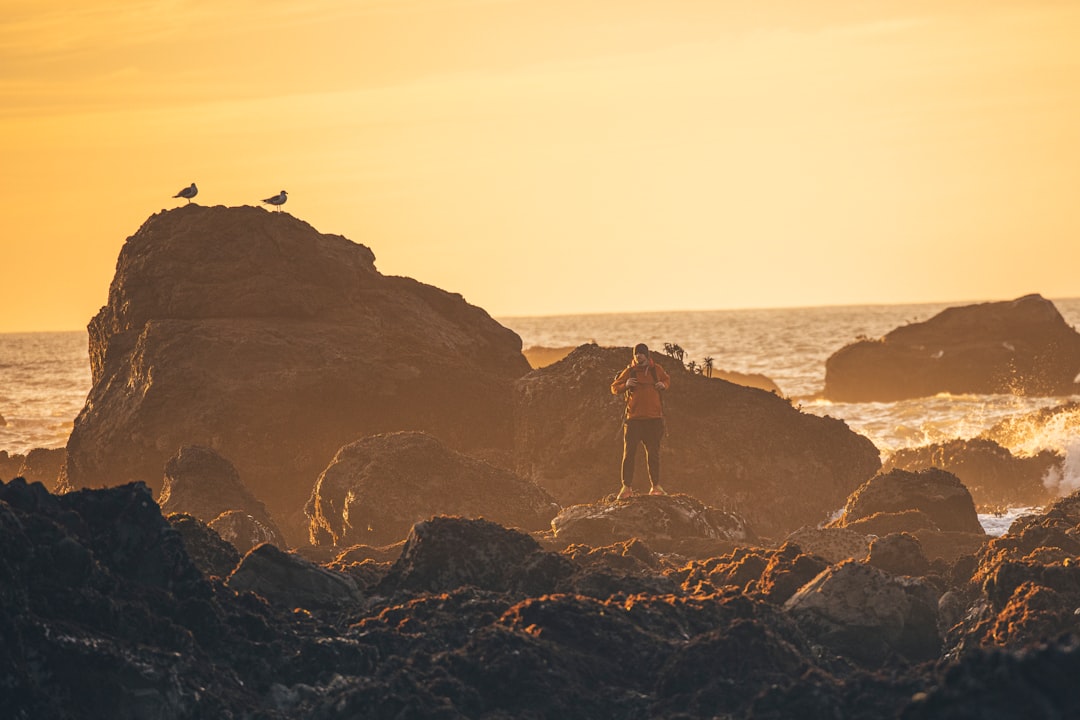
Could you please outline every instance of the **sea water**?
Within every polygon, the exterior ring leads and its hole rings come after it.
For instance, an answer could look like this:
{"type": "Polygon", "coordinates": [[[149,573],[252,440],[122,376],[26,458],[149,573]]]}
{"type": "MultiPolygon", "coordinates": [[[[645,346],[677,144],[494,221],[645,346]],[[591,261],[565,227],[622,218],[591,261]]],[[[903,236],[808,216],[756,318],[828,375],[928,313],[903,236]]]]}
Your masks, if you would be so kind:
{"type": "MultiPolygon", "coordinates": [[[[889,403],[831,403],[818,397],[824,386],[825,362],[831,354],[859,338],[877,338],[899,326],[928,319],[954,303],[777,309],[655,312],[495,318],[521,336],[524,347],[574,347],[592,341],[604,346],[628,347],[642,341],[661,353],[665,343],[677,344],[686,351],[686,361],[713,358],[713,368],[766,375],[804,412],[843,419],[853,430],[868,437],[885,457],[896,450],[957,438],[972,439],[1006,419],[1019,417],[1044,408],[1060,408],[1074,398],[1037,398],[1008,395],[946,395],[889,403]]],[[[35,447],[63,447],[91,386],[86,332],[0,334],[0,418],[0,450],[21,454],[35,447]]],[[[1080,488],[1080,419],[1078,411],[1060,410],[1044,421],[1027,423],[999,441],[1017,455],[1030,455],[1047,448],[1065,455],[1064,472],[1048,480],[1062,495],[1080,488]]],[[[1080,320],[1080,298],[1053,301],[1070,326],[1080,320]]],[[[1002,517],[981,517],[985,525],[1003,532],[1015,515],[1027,509],[1014,509],[1002,517]]]]}

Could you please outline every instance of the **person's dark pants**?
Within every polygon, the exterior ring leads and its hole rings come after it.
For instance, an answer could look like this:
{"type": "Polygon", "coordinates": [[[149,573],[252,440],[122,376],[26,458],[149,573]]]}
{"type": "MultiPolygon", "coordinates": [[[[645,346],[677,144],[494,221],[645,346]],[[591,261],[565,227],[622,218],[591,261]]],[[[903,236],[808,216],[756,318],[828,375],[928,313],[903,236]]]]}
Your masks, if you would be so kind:
{"type": "Polygon", "coordinates": [[[647,418],[643,419],[629,419],[624,422],[624,445],[621,469],[621,480],[623,485],[631,487],[635,470],[635,464],[638,445],[642,443],[645,447],[647,464],[650,480],[653,485],[660,485],[660,442],[664,432],[664,420],[660,418],[647,418]]]}

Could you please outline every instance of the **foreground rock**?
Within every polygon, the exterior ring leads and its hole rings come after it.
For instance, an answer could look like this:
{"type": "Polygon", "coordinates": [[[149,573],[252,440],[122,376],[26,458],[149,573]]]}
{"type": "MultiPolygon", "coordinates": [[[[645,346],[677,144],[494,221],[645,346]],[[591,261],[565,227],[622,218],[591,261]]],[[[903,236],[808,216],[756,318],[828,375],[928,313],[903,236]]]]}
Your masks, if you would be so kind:
{"type": "Polygon", "coordinates": [[[879,340],[860,340],[837,351],[827,359],[824,397],[837,402],[889,402],[944,393],[961,394],[1014,394],[1044,396],[1076,394],[1078,388],[1075,380],[1080,370],[1080,335],[1065,322],[1053,303],[1035,294],[1008,301],[948,308],[927,321],[898,327],[879,340]]]}
{"type": "MultiPolygon", "coordinates": [[[[677,361],[653,355],[673,377],[671,390],[664,395],[667,426],[663,447],[663,486],[670,492],[687,493],[714,507],[737,509],[761,535],[780,537],[806,524],[817,524],[842,505],[849,494],[881,468],[877,450],[869,440],[852,432],[842,421],[802,413],[775,394],[689,373],[677,361]]],[[[529,374],[515,385],[515,454],[519,473],[547,489],[563,505],[591,503],[618,488],[622,440],[623,399],[610,394],[611,379],[626,365],[631,350],[584,345],[556,364],[529,374]]],[[[637,464],[640,488],[648,485],[643,459],[637,464]]]]}
{"type": "Polygon", "coordinates": [[[522,528],[529,531],[546,529],[559,507],[546,491],[510,472],[449,449],[432,436],[418,432],[402,432],[368,437],[343,447],[316,482],[305,510],[309,518],[309,532],[311,545],[384,545],[404,539],[413,525],[434,515],[458,515],[471,518],[484,517],[506,526],[522,528]]]}
{"type": "Polygon", "coordinates": [[[949,574],[914,578],[851,562],[831,566],[789,542],[779,548],[744,547],[714,558],[684,562],[652,552],[640,540],[549,553],[527,534],[482,520],[439,518],[418,524],[391,564],[392,548],[359,548],[346,552],[373,581],[299,559],[267,544],[253,550],[226,583],[202,574],[187,552],[196,547],[203,561],[219,567],[231,549],[192,516],[174,515],[167,523],[144,485],[56,494],[21,480],[0,485],[0,707],[12,718],[197,718],[496,717],[624,718],[628,717],[843,718],[1074,717],[1079,704],[1074,671],[1080,664],[1080,648],[1071,640],[1054,641],[1077,607],[1074,547],[1080,501],[1072,496],[993,543],[983,555],[953,564],[949,574]],[[938,588],[947,588],[936,611],[947,636],[944,655],[934,657],[931,602],[938,588]],[[255,591],[234,591],[247,573],[255,591]]]}
{"type": "Polygon", "coordinates": [[[681,494],[669,496],[637,496],[617,502],[601,502],[564,508],[551,522],[554,538],[561,543],[582,543],[597,547],[636,538],[642,540],[657,550],[698,556],[703,547],[715,554],[720,547],[741,543],[745,544],[753,539],[753,534],[744,520],[734,513],[706,506],[690,496],[681,494]]]}
{"type": "Polygon", "coordinates": [[[295,541],[306,535],[301,509],[316,478],[340,446],[369,434],[400,429],[426,429],[456,448],[510,448],[510,383],[529,370],[518,336],[457,295],[402,277],[383,276],[376,270],[372,251],[341,236],[323,234],[290,215],[249,207],[205,207],[190,205],[154,215],[123,245],[107,303],[89,325],[93,387],[69,438],[66,477],[72,487],[99,487],[140,479],[159,491],[161,466],[183,445],[205,445],[229,458],[254,493],[295,541]]]}

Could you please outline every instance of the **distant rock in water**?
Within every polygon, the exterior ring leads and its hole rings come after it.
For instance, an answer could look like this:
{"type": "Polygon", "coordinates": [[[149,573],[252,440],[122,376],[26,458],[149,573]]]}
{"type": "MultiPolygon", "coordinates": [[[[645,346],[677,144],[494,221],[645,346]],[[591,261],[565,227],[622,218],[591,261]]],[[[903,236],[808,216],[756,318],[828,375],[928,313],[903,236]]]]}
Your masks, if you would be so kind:
{"type": "Polygon", "coordinates": [[[883,464],[883,473],[895,468],[912,471],[936,467],[956,475],[970,492],[977,507],[1041,506],[1054,496],[1044,484],[1044,479],[1054,473],[1061,475],[1064,458],[1052,451],[1044,451],[1032,457],[1016,457],[1006,448],[991,440],[976,438],[968,440],[958,439],[917,448],[905,448],[893,453],[883,464]]]}
{"type": "Polygon", "coordinates": [[[529,370],[517,335],[459,296],[408,278],[380,275],[372,251],[343,237],[324,234],[288,214],[251,207],[203,207],[191,205],[153,215],[122,247],[107,304],[89,324],[92,389],[69,437],[66,479],[73,488],[107,486],[138,479],[160,490],[162,465],[184,445],[205,445],[229,458],[251,489],[296,540],[305,534],[301,510],[315,479],[342,445],[369,434],[402,429],[426,429],[457,449],[510,448],[510,383],[529,370]]]}
{"type": "MultiPolygon", "coordinates": [[[[662,445],[663,486],[670,493],[687,493],[709,506],[736,509],[761,536],[780,537],[804,525],[821,523],[845,503],[847,496],[880,469],[879,453],[870,440],[851,431],[843,421],[801,412],[776,394],[694,374],[675,360],[653,354],[672,377],[672,387],[665,395],[666,432],[662,445]]],[[[515,384],[515,455],[518,473],[548,490],[563,505],[591,503],[618,489],[624,400],[610,393],[610,383],[631,357],[630,349],[583,345],[558,363],[526,375],[515,384]]],[[[644,459],[638,462],[635,484],[640,488],[649,487],[644,459]]]]}
{"type": "Polygon", "coordinates": [[[40,482],[51,490],[56,490],[66,458],[66,452],[64,448],[34,448],[27,453],[18,471],[18,475],[24,478],[29,482],[40,482]]]}
{"type": "Polygon", "coordinates": [[[21,454],[10,454],[5,450],[0,450],[0,480],[4,481],[13,479],[19,475],[19,470],[24,462],[25,456],[21,454]]]}
{"type": "Polygon", "coordinates": [[[1080,370],[1080,334],[1068,325],[1053,304],[1039,295],[1028,295],[1015,300],[948,308],[927,321],[896,328],[879,340],[861,340],[837,350],[826,362],[824,398],[840,402],[889,402],[944,393],[1011,394],[1038,396],[1072,395],[1080,389],[1075,381],[1080,370]]]}
{"type": "Polygon", "coordinates": [[[432,436],[418,432],[398,432],[364,438],[342,448],[316,482],[306,508],[310,523],[310,540],[312,545],[384,545],[405,539],[414,523],[439,515],[456,515],[472,518],[482,517],[510,527],[519,527],[528,531],[545,530],[559,507],[546,491],[508,471],[449,449],[432,436]]]}

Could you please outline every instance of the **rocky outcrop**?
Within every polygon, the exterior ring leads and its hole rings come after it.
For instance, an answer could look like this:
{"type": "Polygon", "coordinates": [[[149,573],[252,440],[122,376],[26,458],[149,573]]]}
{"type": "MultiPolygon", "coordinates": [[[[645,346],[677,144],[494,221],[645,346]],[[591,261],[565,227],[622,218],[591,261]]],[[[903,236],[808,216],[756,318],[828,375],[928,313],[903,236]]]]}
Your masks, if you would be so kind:
{"type": "Polygon", "coordinates": [[[844,527],[803,527],[787,536],[784,542],[795,544],[803,550],[823,558],[833,565],[848,559],[859,561],[865,560],[869,552],[871,540],[867,533],[844,527]]]}
{"type": "Polygon", "coordinates": [[[11,455],[5,450],[0,450],[0,481],[7,481],[19,476],[19,470],[22,466],[24,459],[24,455],[16,453],[11,455]]]}
{"type": "Polygon", "coordinates": [[[811,637],[841,654],[872,666],[881,665],[897,654],[915,663],[937,657],[942,643],[937,630],[937,612],[938,594],[933,586],[918,578],[892,576],[874,566],[848,561],[828,568],[801,589],[785,603],[784,608],[811,637]]]}
{"type": "Polygon", "coordinates": [[[57,487],[66,458],[65,448],[33,448],[24,456],[16,474],[29,482],[39,482],[54,491],[57,487]]]}
{"type": "Polygon", "coordinates": [[[471,518],[483,517],[509,527],[519,527],[529,531],[546,529],[558,508],[552,497],[542,489],[510,472],[449,449],[432,436],[421,432],[398,432],[364,438],[341,448],[316,482],[305,510],[309,519],[310,542],[314,545],[383,545],[404,539],[414,523],[438,515],[456,515],[471,518]]]}
{"type": "Polygon", "coordinates": [[[746,543],[754,538],[753,533],[744,520],[734,513],[706,506],[688,495],[680,494],[667,496],[654,496],[642,495],[615,502],[603,501],[585,505],[578,505],[563,509],[551,522],[554,538],[561,543],[582,543],[596,547],[636,538],[662,551],[680,551],[683,545],[700,546],[700,541],[709,540],[746,543]]]}
{"type": "Polygon", "coordinates": [[[260,542],[270,542],[280,546],[284,545],[283,536],[264,506],[245,486],[234,466],[226,459],[212,449],[198,446],[184,446],[165,465],[163,485],[158,500],[164,514],[181,513],[189,514],[210,525],[225,539],[237,546],[239,552],[244,553],[260,542]],[[251,535],[246,531],[239,531],[237,514],[250,518],[258,541],[245,540],[251,535]],[[222,515],[230,516],[215,528],[215,524],[222,515]]]}
{"type": "Polygon", "coordinates": [[[992,440],[978,438],[969,440],[959,439],[927,446],[898,450],[883,463],[882,473],[896,468],[913,471],[936,467],[955,475],[969,491],[977,507],[999,507],[1041,505],[1051,499],[1051,492],[1044,484],[1043,479],[1053,472],[1060,474],[1063,458],[1055,452],[1047,450],[1030,457],[1016,457],[1007,449],[992,440]]]}
{"type": "Polygon", "coordinates": [[[456,449],[510,448],[510,383],[529,370],[518,336],[457,295],[406,278],[380,275],[372,251],[343,237],[324,234],[288,214],[247,207],[205,207],[190,205],[153,215],[122,247],[107,304],[89,324],[92,389],[69,437],[66,479],[73,487],[98,487],[140,479],[159,491],[162,465],[184,445],[205,445],[229,458],[251,489],[295,541],[306,535],[301,510],[315,479],[342,445],[369,434],[404,429],[428,430],[456,449]]]}
{"type": "MultiPolygon", "coordinates": [[[[670,492],[686,493],[711,506],[737,509],[762,536],[782,536],[804,525],[820,523],[843,504],[848,495],[881,467],[877,450],[869,440],[852,432],[842,421],[803,413],[775,394],[689,373],[675,359],[653,356],[672,376],[672,388],[665,395],[666,432],[662,448],[663,486],[670,492]]],[[[623,400],[609,393],[612,379],[626,365],[631,350],[584,345],[556,364],[530,373],[515,384],[515,454],[519,473],[547,489],[563,506],[590,503],[618,488],[623,400]]],[[[638,480],[646,486],[644,461],[638,463],[638,480]]]]}
{"type": "Polygon", "coordinates": [[[1008,301],[948,308],[927,321],[898,327],[878,340],[861,340],[837,350],[826,362],[824,397],[837,402],[889,402],[944,393],[961,394],[1013,394],[1043,396],[1076,394],[1079,389],[1075,381],[1080,370],[1080,335],[1065,322],[1053,303],[1035,294],[1008,301]]]}
{"type": "Polygon", "coordinates": [[[251,550],[227,578],[226,583],[232,590],[252,592],[283,608],[289,609],[300,608],[331,608],[350,604],[359,599],[359,591],[355,581],[347,575],[335,572],[310,562],[296,554],[285,552],[270,544],[263,544],[251,550]]]}
{"type": "Polygon", "coordinates": [[[878,514],[885,515],[919,511],[931,520],[938,530],[984,534],[971,495],[957,477],[942,470],[932,468],[916,472],[895,470],[877,475],[858,488],[849,498],[842,514],[834,526],[847,527],[862,519],[878,514]]]}
{"type": "Polygon", "coordinates": [[[187,554],[203,574],[208,577],[228,577],[241,560],[241,554],[235,546],[221,537],[217,532],[195,517],[184,513],[176,513],[166,517],[169,523],[182,537],[187,554]]]}

